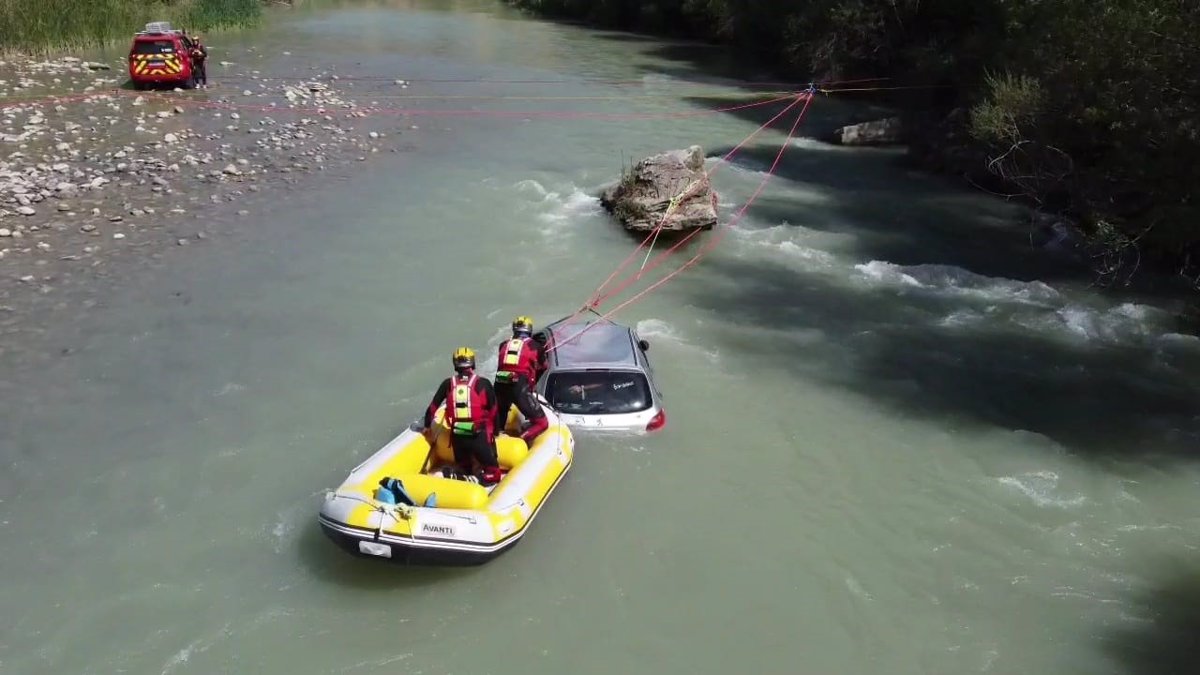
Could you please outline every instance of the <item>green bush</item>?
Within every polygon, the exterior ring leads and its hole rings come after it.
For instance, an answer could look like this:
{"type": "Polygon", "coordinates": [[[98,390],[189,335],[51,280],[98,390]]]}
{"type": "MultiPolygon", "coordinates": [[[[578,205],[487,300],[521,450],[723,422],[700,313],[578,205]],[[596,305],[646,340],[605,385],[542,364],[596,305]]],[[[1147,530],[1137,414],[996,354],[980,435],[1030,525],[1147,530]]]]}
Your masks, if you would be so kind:
{"type": "Polygon", "coordinates": [[[1027,131],[1036,124],[1044,102],[1044,93],[1038,82],[1032,77],[1023,75],[1017,76],[1007,73],[1002,76],[987,76],[986,97],[972,109],[970,119],[970,132],[973,137],[982,142],[995,145],[1014,144],[1025,138],[1027,131]]]}

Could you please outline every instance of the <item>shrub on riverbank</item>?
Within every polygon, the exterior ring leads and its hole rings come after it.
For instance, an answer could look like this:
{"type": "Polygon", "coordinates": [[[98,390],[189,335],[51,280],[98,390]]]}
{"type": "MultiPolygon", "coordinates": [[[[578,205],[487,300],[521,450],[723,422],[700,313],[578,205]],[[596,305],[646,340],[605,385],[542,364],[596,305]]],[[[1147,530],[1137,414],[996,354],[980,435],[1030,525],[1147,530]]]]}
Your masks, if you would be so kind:
{"type": "Polygon", "coordinates": [[[897,102],[938,111],[952,121],[938,132],[956,140],[938,144],[944,152],[969,143],[982,158],[974,169],[1001,177],[1008,188],[1047,210],[1066,213],[1082,221],[1096,243],[1110,254],[1097,257],[1106,279],[1121,279],[1124,263],[1150,256],[1200,278],[1200,58],[1200,2],[1191,0],[821,0],[792,3],[773,0],[507,0],[512,4],[551,16],[581,18],[607,27],[665,32],[726,43],[744,52],[764,57],[801,80],[894,77],[892,84],[944,84],[937,93],[911,92],[897,97],[897,102]]]}
{"type": "Polygon", "coordinates": [[[195,31],[249,25],[256,21],[261,13],[261,0],[186,0],[179,2],[140,2],[136,0],[0,0],[0,50],[42,53],[55,49],[96,47],[116,41],[127,40],[148,21],[168,20],[176,27],[195,31]]]}

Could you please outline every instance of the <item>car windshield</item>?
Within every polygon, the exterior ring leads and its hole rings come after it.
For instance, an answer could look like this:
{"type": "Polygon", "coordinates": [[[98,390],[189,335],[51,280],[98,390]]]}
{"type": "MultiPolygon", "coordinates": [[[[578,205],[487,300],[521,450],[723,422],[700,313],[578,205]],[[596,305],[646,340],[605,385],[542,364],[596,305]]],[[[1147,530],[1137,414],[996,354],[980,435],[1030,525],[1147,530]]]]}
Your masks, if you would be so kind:
{"type": "Polygon", "coordinates": [[[624,414],[640,412],[651,408],[652,400],[648,382],[643,374],[637,372],[607,371],[563,371],[550,374],[547,384],[547,397],[552,407],[566,414],[588,415],[593,414],[624,414]]]}
{"type": "Polygon", "coordinates": [[[133,52],[136,54],[170,54],[175,52],[173,40],[135,40],[133,52]]]}

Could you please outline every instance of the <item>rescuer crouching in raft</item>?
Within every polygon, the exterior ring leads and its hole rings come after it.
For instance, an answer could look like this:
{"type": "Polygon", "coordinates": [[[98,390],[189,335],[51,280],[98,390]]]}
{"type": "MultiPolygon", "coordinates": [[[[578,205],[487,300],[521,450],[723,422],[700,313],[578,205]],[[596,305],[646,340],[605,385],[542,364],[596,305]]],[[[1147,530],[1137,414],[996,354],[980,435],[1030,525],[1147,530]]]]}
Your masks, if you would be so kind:
{"type": "Polygon", "coordinates": [[[498,403],[494,423],[497,430],[504,430],[511,407],[514,403],[529,424],[521,434],[521,439],[531,446],[533,440],[548,428],[549,422],[541,406],[534,397],[532,392],[544,362],[544,352],[541,344],[532,338],[533,322],[529,316],[519,316],[512,323],[512,338],[504,342],[500,347],[495,383],[495,390],[498,403]]]}
{"type": "Polygon", "coordinates": [[[490,485],[500,482],[502,475],[499,465],[493,425],[496,413],[496,395],[491,382],[475,373],[476,360],[474,351],[466,347],[460,347],[453,354],[454,375],[444,380],[438,388],[424,417],[424,427],[429,430],[434,415],[441,404],[446,401],[446,419],[450,432],[450,442],[459,476],[465,478],[474,476],[472,462],[477,459],[483,470],[481,484],[490,485]]]}

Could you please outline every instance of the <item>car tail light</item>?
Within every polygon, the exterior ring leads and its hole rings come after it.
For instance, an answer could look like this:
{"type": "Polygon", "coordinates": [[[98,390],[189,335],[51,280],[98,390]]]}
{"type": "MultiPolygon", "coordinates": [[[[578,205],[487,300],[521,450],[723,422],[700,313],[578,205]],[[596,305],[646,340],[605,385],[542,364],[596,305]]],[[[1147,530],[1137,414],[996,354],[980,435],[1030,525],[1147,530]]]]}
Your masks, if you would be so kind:
{"type": "Polygon", "coordinates": [[[646,427],[646,431],[655,431],[660,429],[665,426],[666,420],[665,410],[660,410],[648,423],[646,427]]]}

